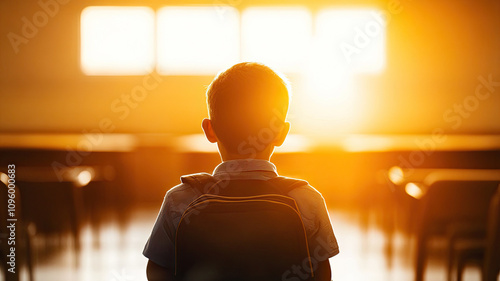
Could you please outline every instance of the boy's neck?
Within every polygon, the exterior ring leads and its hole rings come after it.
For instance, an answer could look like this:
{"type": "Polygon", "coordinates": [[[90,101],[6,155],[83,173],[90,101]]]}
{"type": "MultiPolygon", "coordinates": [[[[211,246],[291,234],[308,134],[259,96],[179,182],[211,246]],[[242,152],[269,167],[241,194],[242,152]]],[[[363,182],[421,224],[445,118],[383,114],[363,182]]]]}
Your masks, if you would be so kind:
{"type": "Polygon", "coordinates": [[[274,151],[274,147],[270,149],[267,149],[263,151],[255,152],[254,153],[249,155],[249,154],[242,155],[240,154],[230,153],[225,149],[223,147],[219,146],[219,154],[223,162],[224,161],[234,160],[253,159],[258,159],[270,161],[271,157],[272,156],[274,151]]]}
{"type": "Polygon", "coordinates": [[[239,160],[252,160],[257,159],[270,161],[270,159],[271,155],[267,156],[268,157],[264,156],[257,157],[259,156],[254,157],[250,157],[243,155],[224,155],[220,154],[222,161],[239,160]]]}

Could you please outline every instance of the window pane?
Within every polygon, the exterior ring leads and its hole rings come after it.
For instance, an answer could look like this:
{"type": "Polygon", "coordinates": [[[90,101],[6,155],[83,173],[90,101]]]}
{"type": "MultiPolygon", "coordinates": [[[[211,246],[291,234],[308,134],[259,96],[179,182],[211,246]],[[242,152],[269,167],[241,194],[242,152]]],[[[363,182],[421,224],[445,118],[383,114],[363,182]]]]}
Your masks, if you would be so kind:
{"type": "Polygon", "coordinates": [[[380,12],[374,9],[360,8],[343,9],[333,8],[318,11],[315,23],[315,35],[311,53],[311,58],[305,72],[305,95],[296,97],[300,104],[297,114],[301,116],[302,127],[303,131],[326,136],[336,133],[351,133],[357,131],[365,120],[363,115],[369,108],[365,81],[362,76],[383,72],[385,66],[386,56],[385,41],[386,27],[384,21],[377,18],[380,12]]]}
{"type": "Polygon", "coordinates": [[[163,74],[192,75],[214,74],[224,68],[239,61],[239,15],[237,10],[233,8],[226,8],[222,14],[216,7],[166,7],[158,10],[158,71],[163,74]]]}
{"type": "Polygon", "coordinates": [[[380,72],[385,68],[386,54],[385,44],[386,38],[386,26],[384,21],[380,15],[380,11],[373,9],[324,9],[318,13],[316,21],[316,43],[314,53],[320,56],[320,60],[328,64],[340,66],[346,70],[351,70],[355,72],[380,72]]]}
{"type": "Polygon", "coordinates": [[[294,7],[257,7],[245,9],[242,18],[242,37],[243,59],[250,61],[257,61],[265,63],[278,68],[284,72],[289,72],[298,71],[305,62],[309,51],[309,46],[311,39],[312,21],[310,12],[306,8],[294,7]]]}
{"type": "Polygon", "coordinates": [[[81,66],[84,73],[88,75],[138,75],[148,73],[152,71],[154,64],[154,11],[146,7],[132,7],[94,6],[83,9],[81,16],[81,66]]]}

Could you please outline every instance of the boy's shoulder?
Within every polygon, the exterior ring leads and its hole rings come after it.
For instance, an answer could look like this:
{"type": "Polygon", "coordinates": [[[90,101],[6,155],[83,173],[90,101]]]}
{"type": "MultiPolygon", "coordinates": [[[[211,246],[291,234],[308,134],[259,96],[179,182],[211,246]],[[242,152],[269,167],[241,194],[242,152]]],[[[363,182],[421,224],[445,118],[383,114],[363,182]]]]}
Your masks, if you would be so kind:
{"type": "Polygon", "coordinates": [[[197,173],[184,175],[179,178],[181,182],[167,191],[166,196],[169,197],[176,196],[180,193],[193,192],[193,187],[200,185],[209,184],[215,182],[215,181],[212,175],[204,172],[200,173],[197,173]]]}
{"type": "MultiPolygon", "coordinates": [[[[325,201],[321,193],[312,186],[305,180],[295,178],[278,176],[271,179],[282,182],[282,183],[291,184],[292,188],[288,188],[286,195],[294,199],[301,211],[302,218],[308,229],[314,229],[315,226],[320,214],[325,211],[325,201]]],[[[167,191],[164,202],[165,207],[164,212],[171,214],[167,217],[174,217],[179,218],[191,202],[204,193],[197,188],[193,188],[192,184],[199,184],[199,180],[204,179],[200,182],[203,184],[203,180],[210,181],[211,174],[192,174],[190,175],[186,175],[181,178],[181,183],[167,191]]]]}
{"type": "MultiPolygon", "coordinates": [[[[204,173],[197,173],[184,175],[180,177],[181,183],[170,189],[167,193],[167,197],[194,197],[201,194],[205,190],[218,181],[212,174],[202,172],[204,173]]],[[[323,199],[321,193],[312,186],[306,180],[302,179],[284,176],[277,176],[268,180],[284,188],[291,197],[299,197],[306,196],[310,199],[323,199]]]]}
{"type": "MultiPolygon", "coordinates": [[[[178,191],[182,190],[188,186],[197,188],[198,189],[201,187],[208,186],[212,185],[218,181],[225,179],[223,178],[221,179],[217,178],[210,174],[205,172],[200,172],[202,173],[197,173],[184,175],[180,177],[182,183],[172,188],[172,191],[178,191]]],[[[279,186],[288,186],[292,188],[302,187],[305,188],[309,187],[313,189],[306,180],[284,176],[277,176],[269,179],[268,180],[279,186]]]]}

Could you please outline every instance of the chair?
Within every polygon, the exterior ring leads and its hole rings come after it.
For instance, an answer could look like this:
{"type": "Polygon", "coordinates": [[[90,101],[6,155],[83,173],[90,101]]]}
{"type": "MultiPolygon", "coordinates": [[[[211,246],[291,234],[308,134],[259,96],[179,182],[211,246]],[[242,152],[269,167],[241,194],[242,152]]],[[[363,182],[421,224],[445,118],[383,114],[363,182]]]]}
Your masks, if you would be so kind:
{"type": "Polygon", "coordinates": [[[462,224],[464,223],[450,225],[447,232],[448,240],[448,268],[447,273],[448,281],[452,281],[456,278],[460,279],[461,275],[457,277],[454,276],[454,268],[457,262],[457,255],[461,250],[459,249],[474,248],[484,248],[486,241],[486,224],[482,222],[478,223],[474,223],[462,224]]]}
{"type": "Polygon", "coordinates": [[[44,238],[55,237],[59,243],[62,235],[69,233],[71,235],[75,254],[75,265],[79,265],[80,239],[81,190],[70,182],[37,182],[19,181],[19,188],[23,195],[24,210],[23,215],[23,220],[28,223],[34,225],[35,232],[35,236],[44,238]]]}
{"type": "Polygon", "coordinates": [[[479,239],[462,239],[451,245],[456,254],[457,266],[457,281],[461,281],[463,272],[467,264],[473,262],[481,266],[482,266],[482,281],[496,281],[500,268],[500,186],[499,186],[495,195],[491,201],[489,210],[487,227],[483,237],[479,239]]]}
{"type": "Polygon", "coordinates": [[[435,236],[445,236],[450,226],[458,224],[479,224],[486,225],[489,203],[497,189],[498,181],[459,181],[447,180],[432,183],[421,201],[417,234],[417,249],[416,254],[415,277],[415,281],[422,281],[424,276],[425,262],[427,255],[427,243],[429,239],[435,236]]]}
{"type": "Polygon", "coordinates": [[[500,271],[500,184],[490,206],[490,211],[488,221],[487,244],[485,255],[485,258],[483,270],[483,281],[494,281],[497,277],[500,271]]]}

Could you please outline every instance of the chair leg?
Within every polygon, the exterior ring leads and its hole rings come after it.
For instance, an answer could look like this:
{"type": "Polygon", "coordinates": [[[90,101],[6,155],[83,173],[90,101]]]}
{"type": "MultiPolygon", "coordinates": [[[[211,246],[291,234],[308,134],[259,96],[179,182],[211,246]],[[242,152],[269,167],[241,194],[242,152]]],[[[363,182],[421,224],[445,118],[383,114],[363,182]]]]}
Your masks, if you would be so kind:
{"type": "Polygon", "coordinates": [[[26,233],[26,257],[27,265],[29,280],[32,281],[34,280],[33,271],[33,261],[32,250],[31,235],[27,230],[26,233]]]}
{"type": "Polygon", "coordinates": [[[500,273],[500,250],[498,246],[496,248],[493,244],[493,247],[490,246],[490,247],[486,249],[485,257],[484,262],[482,269],[482,281],[495,281],[499,280],[497,278],[500,273]]]}
{"type": "Polygon", "coordinates": [[[500,273],[500,266],[496,265],[497,266],[493,265],[490,264],[488,267],[484,267],[482,271],[482,281],[496,281],[498,276],[500,273]]]}
{"type": "Polygon", "coordinates": [[[71,228],[73,241],[74,245],[75,259],[75,267],[79,267],[80,263],[81,242],[80,239],[81,221],[80,219],[83,212],[83,205],[81,191],[77,188],[73,187],[72,189],[73,209],[69,211],[71,211],[71,228]]]}
{"type": "Polygon", "coordinates": [[[451,235],[450,240],[448,243],[448,281],[452,281],[455,280],[456,277],[453,276],[454,272],[453,270],[457,261],[455,258],[455,254],[456,256],[454,245],[455,247],[455,236],[451,235]]]}
{"type": "Polygon", "coordinates": [[[466,265],[464,261],[460,259],[458,259],[457,266],[457,276],[456,280],[458,281],[462,281],[463,272],[465,268],[465,264],[466,265]]]}
{"type": "Polygon", "coordinates": [[[450,239],[448,247],[448,251],[447,270],[447,280],[449,281],[453,281],[453,269],[455,261],[454,256],[454,247],[453,249],[454,243],[454,239],[450,239]]]}
{"type": "Polygon", "coordinates": [[[426,251],[426,245],[427,239],[425,235],[421,235],[421,236],[417,238],[416,260],[415,273],[415,281],[423,281],[425,267],[426,251]]]}

